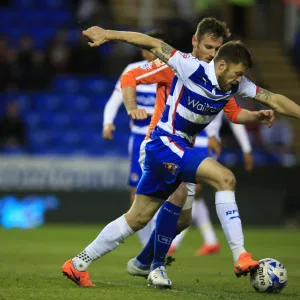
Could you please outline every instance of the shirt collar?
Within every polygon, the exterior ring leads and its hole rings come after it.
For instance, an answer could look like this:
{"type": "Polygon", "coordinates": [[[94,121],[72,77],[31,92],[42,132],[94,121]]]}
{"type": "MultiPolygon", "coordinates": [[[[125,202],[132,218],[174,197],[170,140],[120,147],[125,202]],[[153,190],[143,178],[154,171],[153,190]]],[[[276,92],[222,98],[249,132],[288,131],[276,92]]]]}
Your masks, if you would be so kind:
{"type": "Polygon", "coordinates": [[[214,60],[212,60],[208,65],[209,78],[213,86],[215,86],[220,89],[217,79],[215,71],[215,67],[214,60]]]}

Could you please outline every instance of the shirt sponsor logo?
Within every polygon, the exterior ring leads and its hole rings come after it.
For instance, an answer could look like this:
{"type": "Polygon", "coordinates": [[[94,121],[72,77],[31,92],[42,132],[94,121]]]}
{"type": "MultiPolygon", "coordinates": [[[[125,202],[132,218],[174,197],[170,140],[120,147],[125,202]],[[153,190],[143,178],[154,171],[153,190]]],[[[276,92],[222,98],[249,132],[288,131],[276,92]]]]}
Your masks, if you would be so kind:
{"type": "Polygon", "coordinates": [[[213,107],[206,103],[202,104],[199,100],[191,99],[188,95],[188,106],[190,106],[195,109],[202,112],[209,112],[214,114],[220,112],[222,108],[213,107]]]}

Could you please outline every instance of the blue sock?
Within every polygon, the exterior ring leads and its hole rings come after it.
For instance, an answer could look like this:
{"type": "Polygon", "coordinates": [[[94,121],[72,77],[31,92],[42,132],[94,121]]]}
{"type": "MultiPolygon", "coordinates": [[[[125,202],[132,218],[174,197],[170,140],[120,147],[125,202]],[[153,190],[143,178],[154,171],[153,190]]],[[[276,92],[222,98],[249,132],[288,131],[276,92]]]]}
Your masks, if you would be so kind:
{"type": "Polygon", "coordinates": [[[170,202],[166,201],[161,208],[157,217],[156,224],[154,246],[154,254],[152,263],[151,270],[153,270],[165,264],[165,259],[171,243],[175,237],[178,220],[180,212],[182,208],[175,205],[170,202]]]}
{"type": "Polygon", "coordinates": [[[154,229],[147,243],[144,247],[140,254],[136,257],[134,264],[141,269],[146,270],[146,269],[150,269],[150,265],[151,265],[153,259],[154,249],[155,233],[155,229],[154,229]]]}

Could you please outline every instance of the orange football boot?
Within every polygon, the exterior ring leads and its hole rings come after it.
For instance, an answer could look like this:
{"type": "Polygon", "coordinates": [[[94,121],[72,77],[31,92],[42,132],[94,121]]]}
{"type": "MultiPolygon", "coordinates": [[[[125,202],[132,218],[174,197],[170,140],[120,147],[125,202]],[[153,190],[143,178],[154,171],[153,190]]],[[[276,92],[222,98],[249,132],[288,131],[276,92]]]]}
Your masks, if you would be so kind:
{"type": "Polygon", "coordinates": [[[168,251],[167,255],[172,255],[176,252],[176,248],[172,243],[168,251]]]}
{"type": "Polygon", "coordinates": [[[239,277],[242,275],[246,276],[248,273],[253,271],[259,267],[259,262],[252,259],[252,254],[250,253],[244,252],[239,256],[239,260],[234,264],[234,272],[237,277],[239,277]]]}
{"type": "Polygon", "coordinates": [[[78,285],[84,287],[90,287],[94,286],[90,280],[88,271],[79,271],[74,268],[73,264],[71,259],[67,261],[66,261],[62,267],[62,274],[71,280],[78,285]]]}
{"type": "Polygon", "coordinates": [[[221,247],[219,243],[215,244],[207,244],[205,243],[200,249],[195,252],[195,255],[199,256],[203,256],[216,254],[219,253],[221,247]]]}

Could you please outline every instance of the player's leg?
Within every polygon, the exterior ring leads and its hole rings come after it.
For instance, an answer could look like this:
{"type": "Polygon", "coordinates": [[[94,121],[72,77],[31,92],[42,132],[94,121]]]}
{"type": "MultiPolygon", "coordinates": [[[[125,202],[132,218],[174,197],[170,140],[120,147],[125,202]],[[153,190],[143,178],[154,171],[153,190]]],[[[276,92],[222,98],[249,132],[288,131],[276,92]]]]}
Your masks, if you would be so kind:
{"type": "MultiPolygon", "coordinates": [[[[244,247],[244,239],[239,211],[235,199],[235,191],[236,181],[235,177],[231,171],[216,161],[211,158],[207,158],[201,162],[197,168],[196,172],[193,170],[193,156],[190,156],[185,169],[185,180],[191,180],[195,173],[197,183],[206,183],[211,185],[216,188],[217,191],[215,196],[216,210],[224,232],[233,255],[234,263],[234,271],[237,276],[244,275],[253,269],[258,267],[259,263],[251,258],[251,254],[247,253],[244,247]]],[[[195,161],[198,159],[194,157],[195,161]]]]}
{"type": "MultiPolygon", "coordinates": [[[[129,144],[130,162],[130,171],[128,181],[128,183],[130,187],[130,196],[131,204],[132,204],[135,198],[136,190],[136,188],[140,179],[142,175],[142,170],[139,162],[141,145],[144,140],[144,135],[132,134],[129,144]]],[[[137,232],[138,237],[142,245],[145,246],[148,241],[152,231],[151,225],[151,221],[146,224],[144,228],[143,228],[137,232]]]]}
{"type": "MultiPolygon", "coordinates": [[[[148,242],[137,257],[131,262],[137,267],[142,270],[150,270],[151,265],[155,259],[156,265],[164,266],[165,257],[161,256],[159,258],[159,253],[163,252],[167,253],[171,243],[176,233],[176,227],[178,220],[178,215],[179,214],[175,213],[170,217],[169,212],[180,212],[181,208],[184,204],[187,194],[187,192],[184,184],[181,184],[177,189],[162,206],[157,214],[156,221],[156,226],[152,232],[151,236],[148,242]],[[159,242],[155,248],[155,242],[157,239],[159,242]],[[163,240],[159,237],[164,237],[164,242],[163,240]],[[171,218],[172,223],[170,223],[170,218],[171,218]]],[[[132,275],[140,276],[139,272],[136,274],[130,271],[130,265],[128,271],[132,275]]]]}
{"type": "Polygon", "coordinates": [[[92,262],[112,251],[122,243],[128,237],[145,226],[153,216],[161,205],[162,201],[153,197],[142,195],[136,195],[134,202],[129,211],[125,214],[107,225],[100,233],[92,243],[85,248],[86,249],[72,259],[67,261],[62,268],[62,273],[72,280],[77,284],[81,286],[92,286],[87,269],[92,262]]]}
{"type": "MultiPolygon", "coordinates": [[[[163,248],[159,247],[154,248],[155,241],[157,237],[157,235],[161,233],[161,227],[163,227],[161,222],[159,222],[159,225],[154,227],[150,238],[147,244],[136,258],[130,260],[127,265],[127,270],[130,275],[135,276],[140,276],[145,277],[146,272],[150,273],[150,267],[153,261],[155,252],[157,256],[161,256],[161,261],[165,261],[163,257],[165,257],[170,246],[170,243],[164,244],[163,248]]],[[[192,218],[191,217],[191,212],[192,202],[194,198],[195,191],[190,191],[189,186],[186,184],[187,190],[183,184],[169,197],[169,199],[162,206],[157,213],[156,220],[157,217],[162,218],[164,214],[160,214],[161,210],[172,204],[176,207],[183,207],[179,217],[177,225],[175,232],[179,233],[185,229],[190,226],[192,218]]],[[[195,186],[191,184],[193,187],[195,186]]]]}
{"type": "Polygon", "coordinates": [[[196,251],[195,255],[205,255],[214,254],[218,253],[220,249],[220,245],[219,243],[212,224],[210,220],[209,212],[205,202],[202,196],[202,192],[203,186],[197,183],[196,188],[195,201],[193,202],[192,217],[195,224],[203,236],[204,242],[203,246],[198,250],[196,251]]]}
{"type": "Polygon", "coordinates": [[[158,175],[161,181],[157,187],[157,191],[163,191],[164,189],[168,192],[163,194],[168,196],[174,192],[179,195],[173,198],[171,196],[162,206],[157,216],[156,224],[156,228],[152,233],[150,238],[147,244],[139,255],[135,258],[129,261],[127,265],[127,270],[129,274],[139,276],[138,272],[131,272],[133,265],[140,269],[149,269],[149,264],[151,264],[151,271],[148,277],[148,282],[156,286],[170,287],[172,284],[166,275],[164,267],[165,257],[172,241],[176,233],[176,227],[181,209],[184,204],[186,196],[187,195],[185,185],[182,185],[178,188],[180,181],[176,179],[181,169],[182,158],[175,152],[165,145],[166,141],[162,141],[161,139],[158,139],[147,143],[146,149],[147,157],[146,155],[145,166],[148,157],[151,158],[151,155],[159,158],[156,163],[152,167],[156,169],[158,175]],[[154,144],[156,149],[148,155],[147,149],[151,149],[154,144]]]}
{"type": "Polygon", "coordinates": [[[188,231],[188,229],[190,226],[192,222],[192,206],[194,201],[195,195],[195,184],[189,183],[185,183],[188,193],[186,198],[185,203],[180,214],[177,226],[177,230],[176,232],[177,234],[170,247],[168,251],[168,255],[170,255],[174,254],[176,250],[177,250],[188,231]]]}

